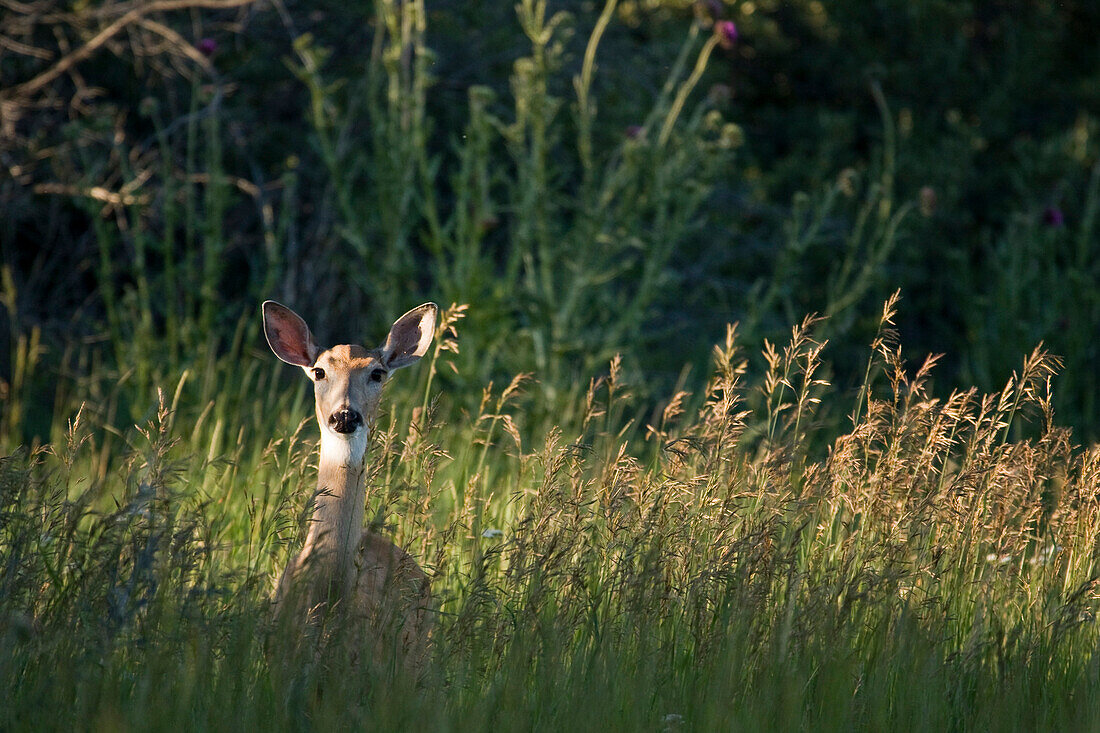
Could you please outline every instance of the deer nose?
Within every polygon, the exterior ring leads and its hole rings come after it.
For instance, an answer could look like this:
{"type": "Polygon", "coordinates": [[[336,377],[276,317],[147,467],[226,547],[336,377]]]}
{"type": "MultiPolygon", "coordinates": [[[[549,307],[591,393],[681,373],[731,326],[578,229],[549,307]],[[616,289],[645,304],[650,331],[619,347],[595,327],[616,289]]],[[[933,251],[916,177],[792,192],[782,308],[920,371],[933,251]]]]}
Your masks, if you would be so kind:
{"type": "Polygon", "coordinates": [[[349,434],[354,432],[363,422],[362,415],[357,411],[349,408],[345,408],[332,414],[329,419],[330,424],[336,432],[344,434],[349,434]]]}

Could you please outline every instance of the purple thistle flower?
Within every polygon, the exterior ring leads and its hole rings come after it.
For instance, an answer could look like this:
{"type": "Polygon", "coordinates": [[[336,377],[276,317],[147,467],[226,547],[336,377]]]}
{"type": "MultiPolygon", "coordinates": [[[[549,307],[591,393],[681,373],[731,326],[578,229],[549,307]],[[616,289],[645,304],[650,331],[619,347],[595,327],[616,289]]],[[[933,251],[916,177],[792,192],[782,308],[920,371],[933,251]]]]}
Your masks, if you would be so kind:
{"type": "Polygon", "coordinates": [[[626,128],[625,132],[627,139],[637,139],[643,136],[644,132],[644,128],[639,125],[631,125],[626,128]]]}
{"type": "Polygon", "coordinates": [[[735,22],[726,20],[728,21],[720,21],[715,23],[715,33],[718,39],[718,43],[725,49],[731,49],[734,45],[738,38],[738,33],[735,22]]]}
{"type": "Polygon", "coordinates": [[[217,42],[212,38],[207,37],[200,40],[197,45],[197,49],[206,57],[211,57],[217,50],[217,42]]]}
{"type": "Polygon", "coordinates": [[[1065,222],[1064,215],[1060,208],[1054,206],[1044,209],[1042,216],[1042,223],[1047,226],[1054,228],[1059,228],[1063,226],[1065,222]]]}

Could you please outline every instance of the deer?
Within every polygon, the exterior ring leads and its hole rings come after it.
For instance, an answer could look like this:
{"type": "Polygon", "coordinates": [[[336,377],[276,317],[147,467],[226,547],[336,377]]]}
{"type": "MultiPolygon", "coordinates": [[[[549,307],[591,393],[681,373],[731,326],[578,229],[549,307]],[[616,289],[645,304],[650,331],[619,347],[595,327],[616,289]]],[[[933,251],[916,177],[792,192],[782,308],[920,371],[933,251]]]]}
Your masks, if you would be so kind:
{"type": "Polygon", "coordinates": [[[302,624],[315,629],[335,612],[365,643],[359,645],[380,662],[386,662],[395,651],[400,667],[415,671],[423,663],[431,626],[429,577],[406,551],[384,536],[364,529],[366,453],[384,386],[393,372],[416,362],[426,353],[433,339],[439,306],[429,302],[413,308],[395,321],[382,345],[372,350],[348,343],[321,350],[305,320],[286,306],[269,299],[262,304],[264,332],[270,348],[281,361],[301,368],[313,383],[316,418],[320,428],[318,476],[311,518],[302,550],[291,559],[278,580],[274,597],[275,617],[281,623],[302,624]]]}

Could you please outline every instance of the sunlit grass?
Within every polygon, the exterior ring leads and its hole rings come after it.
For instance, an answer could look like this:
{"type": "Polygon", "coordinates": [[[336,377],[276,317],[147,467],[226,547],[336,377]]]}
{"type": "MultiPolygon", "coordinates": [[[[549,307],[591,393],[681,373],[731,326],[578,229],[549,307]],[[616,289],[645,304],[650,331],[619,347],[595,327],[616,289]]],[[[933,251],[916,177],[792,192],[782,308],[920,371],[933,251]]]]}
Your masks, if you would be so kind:
{"type": "Polygon", "coordinates": [[[856,408],[815,376],[823,352],[805,323],[785,348],[768,348],[769,373],[752,376],[741,362],[734,332],[715,352],[714,375],[700,399],[679,395],[649,429],[627,417],[636,414],[617,367],[593,382],[573,421],[541,426],[525,421],[523,382],[488,390],[480,414],[440,413],[442,398],[407,387],[390,391],[388,420],[373,440],[368,513],[432,574],[437,618],[432,664],[420,684],[350,659],[337,642],[320,657],[290,663],[271,651],[287,641],[269,623],[272,580],[302,539],[311,483],[313,430],[276,399],[266,405],[271,435],[242,434],[224,453],[207,454],[218,423],[186,424],[161,401],[146,424],[128,432],[101,480],[88,480],[101,428],[80,413],[63,441],[3,458],[0,609],[5,728],[81,723],[145,727],[322,726],[372,722],[384,728],[562,728],[604,725],[622,729],[745,727],[768,729],[1089,727],[1095,723],[1095,546],[1100,534],[1100,452],[1076,447],[1051,416],[1048,380],[1057,363],[1037,351],[999,395],[962,391],[940,401],[925,392],[931,365],[909,369],[889,333],[889,302],[856,408]],[[832,440],[814,425],[819,402],[853,413],[851,428],[832,440]],[[1009,427],[1027,416],[1035,437],[1012,441],[1009,427]],[[764,391],[759,410],[745,407],[749,383],[764,391]]]}

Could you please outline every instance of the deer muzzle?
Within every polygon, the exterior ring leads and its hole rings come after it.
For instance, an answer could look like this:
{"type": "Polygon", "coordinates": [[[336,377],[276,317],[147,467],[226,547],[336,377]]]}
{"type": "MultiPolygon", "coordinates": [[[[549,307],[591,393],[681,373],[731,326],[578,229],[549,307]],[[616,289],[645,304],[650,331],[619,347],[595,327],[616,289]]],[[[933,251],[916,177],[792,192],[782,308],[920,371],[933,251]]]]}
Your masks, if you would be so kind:
{"type": "Polygon", "coordinates": [[[363,419],[361,414],[357,411],[349,408],[346,408],[333,413],[328,420],[332,428],[337,432],[343,434],[351,434],[363,424],[363,419]]]}

